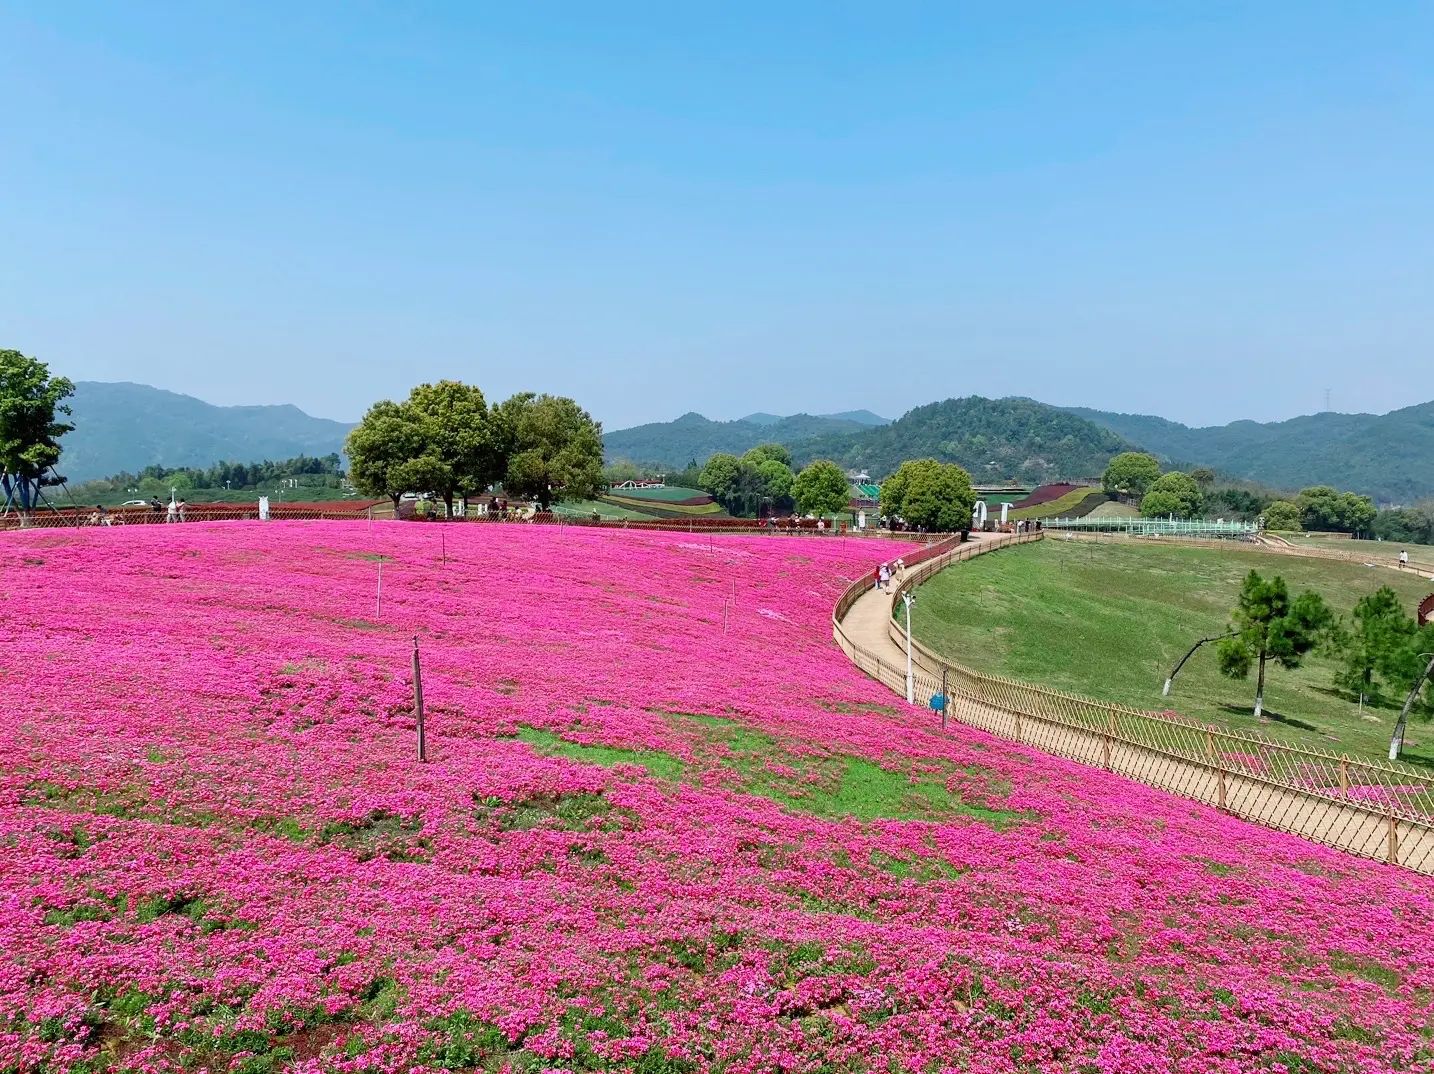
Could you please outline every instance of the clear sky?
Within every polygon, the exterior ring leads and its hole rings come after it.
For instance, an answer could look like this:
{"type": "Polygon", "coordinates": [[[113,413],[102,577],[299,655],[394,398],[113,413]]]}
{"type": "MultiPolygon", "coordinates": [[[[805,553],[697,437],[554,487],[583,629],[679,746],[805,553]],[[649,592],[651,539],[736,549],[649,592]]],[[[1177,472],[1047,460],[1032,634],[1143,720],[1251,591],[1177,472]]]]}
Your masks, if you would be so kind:
{"type": "Polygon", "coordinates": [[[222,403],[294,402],[315,415],[354,420],[369,402],[441,376],[473,381],[495,398],[524,388],[573,395],[611,429],[697,410],[714,417],[869,407],[890,416],[932,399],[976,393],[1162,414],[1189,423],[1281,418],[1322,409],[1383,411],[1434,396],[1434,5],[1389,3],[648,4],[598,3],[0,3],[0,345],[35,354],[74,379],[136,380],[222,403]]]}

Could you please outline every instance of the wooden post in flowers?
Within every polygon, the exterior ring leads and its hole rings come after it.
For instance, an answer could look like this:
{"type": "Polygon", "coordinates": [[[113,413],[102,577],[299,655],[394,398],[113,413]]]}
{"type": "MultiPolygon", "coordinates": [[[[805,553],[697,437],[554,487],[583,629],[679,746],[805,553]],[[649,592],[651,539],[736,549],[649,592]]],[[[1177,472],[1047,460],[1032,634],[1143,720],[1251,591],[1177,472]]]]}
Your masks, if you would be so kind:
{"type": "Polygon", "coordinates": [[[428,761],[426,748],[425,717],[421,677],[420,655],[418,638],[415,634],[413,638],[412,663],[413,684],[416,721],[418,759],[421,764],[428,761]]]}
{"type": "Polygon", "coordinates": [[[1399,864],[1397,821],[1392,810],[1387,816],[1387,861],[1391,864],[1399,864]]]}
{"type": "Polygon", "coordinates": [[[377,562],[377,577],[376,604],[375,619],[381,618],[381,599],[382,577],[382,558],[377,562]]]}

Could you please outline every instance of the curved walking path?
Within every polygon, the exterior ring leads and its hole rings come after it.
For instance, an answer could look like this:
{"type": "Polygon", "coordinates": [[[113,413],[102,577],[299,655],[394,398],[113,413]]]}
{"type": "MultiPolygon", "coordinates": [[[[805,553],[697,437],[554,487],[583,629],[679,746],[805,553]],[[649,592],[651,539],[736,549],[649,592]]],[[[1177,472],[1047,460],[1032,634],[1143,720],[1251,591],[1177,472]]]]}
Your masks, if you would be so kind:
{"type": "MultiPolygon", "coordinates": [[[[1089,720],[1064,719],[1060,704],[1029,704],[1024,694],[1061,701],[1061,695],[989,678],[990,696],[983,687],[953,680],[946,686],[948,718],[1060,757],[1091,765],[1215,807],[1243,819],[1367,857],[1434,874],[1434,827],[1335,796],[1301,790],[1222,763],[1212,748],[1208,764],[1192,758],[1191,744],[1204,732],[1171,722],[1170,749],[1159,742],[1140,742],[1120,734],[1117,712],[1112,708],[1108,734],[1090,729],[1089,720]]],[[[906,698],[906,652],[892,614],[902,585],[899,578],[886,590],[876,589],[868,576],[867,587],[833,625],[835,639],[854,664],[906,698]]],[[[942,662],[918,643],[913,648],[914,704],[922,705],[943,688],[942,662]]],[[[1016,543],[1007,535],[977,533],[958,553],[962,559],[1016,543]]],[[[907,569],[908,588],[955,563],[955,558],[944,557],[907,569]]]]}

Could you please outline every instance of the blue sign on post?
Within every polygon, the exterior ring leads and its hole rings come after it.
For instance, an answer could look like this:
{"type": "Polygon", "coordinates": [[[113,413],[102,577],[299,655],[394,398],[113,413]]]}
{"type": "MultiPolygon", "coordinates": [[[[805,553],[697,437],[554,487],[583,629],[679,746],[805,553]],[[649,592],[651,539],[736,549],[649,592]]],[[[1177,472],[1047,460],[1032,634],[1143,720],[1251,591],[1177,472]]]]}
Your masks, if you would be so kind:
{"type": "Polygon", "coordinates": [[[945,710],[947,703],[947,698],[942,694],[938,693],[931,696],[929,704],[934,711],[941,712],[945,710]]]}

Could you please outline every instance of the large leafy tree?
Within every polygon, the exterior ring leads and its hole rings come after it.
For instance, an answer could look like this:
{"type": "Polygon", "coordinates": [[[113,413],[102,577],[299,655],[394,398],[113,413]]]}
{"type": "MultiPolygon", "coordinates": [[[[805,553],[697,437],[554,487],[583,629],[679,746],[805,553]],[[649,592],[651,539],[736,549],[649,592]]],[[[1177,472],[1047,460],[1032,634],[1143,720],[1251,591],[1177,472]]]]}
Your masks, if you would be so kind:
{"type": "Polygon", "coordinates": [[[762,497],[769,502],[773,511],[780,512],[790,510],[793,504],[792,493],[795,476],[790,467],[776,458],[767,458],[756,464],[756,471],[762,483],[762,497]]]}
{"type": "Polygon", "coordinates": [[[1277,576],[1267,580],[1252,569],[1244,581],[1232,619],[1232,636],[1223,640],[1218,647],[1219,666],[1222,673],[1231,678],[1246,679],[1252,665],[1258,665],[1254,716],[1262,718],[1267,661],[1273,660],[1285,668],[1297,668],[1302,660],[1327,634],[1333,624],[1333,616],[1323,600],[1317,593],[1307,591],[1292,599],[1284,580],[1277,576]]]}
{"type": "Polygon", "coordinates": [[[1315,486],[1300,490],[1296,502],[1301,512],[1301,524],[1305,529],[1357,533],[1367,532],[1371,527],[1378,512],[1370,498],[1352,493],[1342,493],[1329,486],[1315,486]]]}
{"type": "Polygon", "coordinates": [[[1161,476],[1154,481],[1141,499],[1140,508],[1143,516],[1156,518],[1170,516],[1189,518],[1199,514],[1203,505],[1203,493],[1198,483],[1189,475],[1176,471],[1172,471],[1161,476]]]}
{"type": "Polygon", "coordinates": [[[1387,585],[1361,598],[1354,608],[1352,628],[1340,631],[1337,637],[1343,662],[1334,679],[1337,685],[1364,699],[1379,697],[1380,683],[1375,674],[1381,670],[1391,672],[1399,666],[1410,636],[1416,632],[1416,622],[1405,610],[1396,592],[1387,585]]]}
{"type": "Polygon", "coordinates": [[[503,477],[505,469],[505,453],[500,430],[490,416],[483,393],[477,387],[451,380],[420,384],[412,390],[405,404],[420,425],[423,445],[422,455],[429,458],[428,472],[436,483],[427,489],[442,499],[451,515],[455,497],[476,494],[503,477]]]}
{"type": "Polygon", "coordinates": [[[60,419],[71,414],[66,400],[74,393],[74,384],[67,378],[51,375],[46,364],[15,350],[0,350],[0,483],[4,483],[0,502],[13,496],[22,512],[32,509],[39,487],[52,482],[46,477],[61,457],[59,439],[75,426],[60,419]]]}
{"type": "Polygon", "coordinates": [[[405,404],[384,400],[372,405],[346,439],[345,452],[350,460],[350,479],[356,488],[365,495],[389,497],[396,507],[402,494],[412,490],[428,490],[427,478],[436,476],[441,481],[447,481],[447,475],[416,471],[410,464],[424,453],[423,430],[412,410],[405,404]]]}
{"type": "Polygon", "coordinates": [[[1109,494],[1123,496],[1137,501],[1141,500],[1151,485],[1161,476],[1160,462],[1151,454],[1140,452],[1123,452],[1110,460],[1103,474],[1102,483],[1104,491],[1109,494]]]}
{"type": "Polygon", "coordinates": [[[741,466],[741,460],[734,455],[726,453],[718,453],[711,456],[703,467],[699,481],[699,487],[721,502],[731,495],[736,487],[741,466]]]}
{"type": "Polygon", "coordinates": [[[970,476],[962,467],[928,458],[903,462],[892,476],[882,484],[881,509],[885,516],[902,518],[908,525],[931,531],[948,532],[969,528],[976,497],[971,485],[970,476]]]}
{"type": "Polygon", "coordinates": [[[565,397],[520,393],[495,408],[503,447],[509,455],[503,488],[515,494],[536,498],[545,512],[556,498],[581,499],[595,497],[603,484],[603,451],[601,426],[572,399],[565,397]]]}
{"type": "Polygon", "coordinates": [[[845,510],[850,502],[849,482],[843,470],[833,462],[826,460],[818,460],[808,465],[797,475],[793,484],[793,496],[798,510],[804,514],[811,514],[819,516],[834,514],[845,510]]]}
{"type": "Polygon", "coordinates": [[[1264,510],[1265,528],[1274,531],[1292,531],[1300,528],[1301,520],[1301,514],[1298,505],[1288,500],[1275,500],[1264,510]]]}

